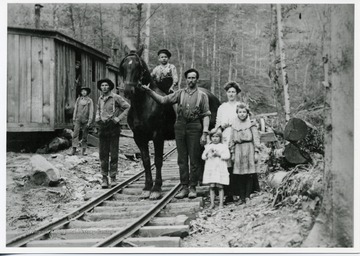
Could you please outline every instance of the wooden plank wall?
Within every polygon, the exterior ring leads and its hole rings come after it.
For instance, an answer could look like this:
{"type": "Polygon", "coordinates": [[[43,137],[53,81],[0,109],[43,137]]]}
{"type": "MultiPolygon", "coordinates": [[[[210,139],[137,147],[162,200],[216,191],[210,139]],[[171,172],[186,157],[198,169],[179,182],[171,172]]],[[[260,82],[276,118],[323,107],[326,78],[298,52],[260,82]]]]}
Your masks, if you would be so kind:
{"type": "MultiPolygon", "coordinates": [[[[56,122],[55,127],[57,128],[72,127],[72,116],[68,117],[67,118],[65,109],[71,109],[68,111],[72,113],[76,99],[75,68],[75,63],[76,49],[60,42],[56,42],[56,73],[57,71],[56,80],[56,122]]],[[[106,69],[106,62],[89,54],[89,53],[82,51],[81,54],[81,80],[82,86],[90,87],[92,91],[90,95],[96,107],[96,105],[99,95],[96,84],[96,81],[104,77],[106,69]],[[95,81],[92,81],[92,61],[95,60],[95,81]]]]}
{"type": "Polygon", "coordinates": [[[52,84],[54,80],[54,75],[53,71],[54,65],[54,55],[53,57],[54,46],[53,39],[31,36],[12,34],[8,34],[7,42],[8,40],[7,62],[8,66],[7,73],[7,125],[8,131],[49,131],[53,129],[54,117],[53,107],[54,105],[52,84]]]}
{"type": "Polygon", "coordinates": [[[84,52],[81,54],[82,72],[82,84],[91,88],[91,92],[90,96],[92,99],[94,103],[94,108],[96,108],[96,106],[98,99],[100,95],[100,91],[97,88],[97,81],[101,79],[105,78],[106,72],[106,63],[105,61],[88,54],[89,53],[84,52]],[[93,59],[95,62],[95,79],[93,82],[92,77],[92,71],[93,73],[92,67],[92,63],[93,59]]]}
{"type": "Polygon", "coordinates": [[[55,128],[72,127],[72,114],[76,98],[75,69],[75,49],[57,41],[56,40],[55,54],[56,62],[56,66],[55,70],[56,74],[55,86],[56,90],[55,97],[56,101],[55,108],[56,113],[55,124],[55,128]]]}

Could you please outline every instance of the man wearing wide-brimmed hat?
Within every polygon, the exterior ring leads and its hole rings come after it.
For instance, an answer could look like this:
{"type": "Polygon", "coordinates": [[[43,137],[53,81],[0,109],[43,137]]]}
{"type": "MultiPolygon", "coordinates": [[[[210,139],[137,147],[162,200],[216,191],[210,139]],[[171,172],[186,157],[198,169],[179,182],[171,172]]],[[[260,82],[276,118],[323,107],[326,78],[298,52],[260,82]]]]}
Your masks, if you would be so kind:
{"type": "Polygon", "coordinates": [[[81,143],[82,151],[82,155],[86,155],[87,139],[88,134],[88,130],[91,125],[93,120],[93,116],[94,108],[92,99],[88,96],[91,92],[91,89],[87,87],[82,87],[80,90],[80,95],[77,99],[75,104],[73,116],[74,130],[72,141],[72,151],[69,155],[75,155],[77,147],[79,144],[79,138],[80,130],[82,130],[82,139],[81,143]]]}
{"type": "Polygon", "coordinates": [[[120,121],[126,118],[130,106],[121,96],[111,92],[114,88],[114,84],[110,79],[107,78],[97,81],[97,88],[102,92],[98,100],[95,121],[99,129],[99,153],[101,169],[101,172],[103,176],[102,185],[102,189],[116,185],[116,177],[118,170],[118,155],[120,131],[120,121]],[[110,186],[109,183],[108,176],[110,176],[110,186]],[[109,157],[110,159],[110,166],[109,163],[109,157]]]}

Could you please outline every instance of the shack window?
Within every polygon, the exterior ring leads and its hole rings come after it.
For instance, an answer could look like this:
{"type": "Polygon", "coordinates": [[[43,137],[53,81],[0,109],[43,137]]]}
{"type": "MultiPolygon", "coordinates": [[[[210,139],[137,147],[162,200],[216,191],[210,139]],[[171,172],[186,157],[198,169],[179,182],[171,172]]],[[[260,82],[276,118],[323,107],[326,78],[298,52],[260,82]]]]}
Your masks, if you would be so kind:
{"type": "Polygon", "coordinates": [[[95,82],[96,80],[96,70],[95,72],[96,68],[96,63],[94,59],[92,61],[92,82],[95,82]]]}

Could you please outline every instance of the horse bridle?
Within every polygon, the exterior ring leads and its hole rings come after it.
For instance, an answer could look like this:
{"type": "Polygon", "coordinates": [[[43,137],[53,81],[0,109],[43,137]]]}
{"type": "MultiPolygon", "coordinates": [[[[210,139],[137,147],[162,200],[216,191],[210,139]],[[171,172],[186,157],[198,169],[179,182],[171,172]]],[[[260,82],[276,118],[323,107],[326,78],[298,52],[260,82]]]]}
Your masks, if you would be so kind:
{"type": "Polygon", "coordinates": [[[129,56],[135,56],[139,62],[141,70],[140,77],[137,84],[135,85],[137,88],[141,87],[143,78],[146,70],[145,69],[143,66],[141,59],[135,52],[131,52],[121,61],[120,66],[120,74],[124,79],[123,65],[125,61],[126,61],[129,56]]]}

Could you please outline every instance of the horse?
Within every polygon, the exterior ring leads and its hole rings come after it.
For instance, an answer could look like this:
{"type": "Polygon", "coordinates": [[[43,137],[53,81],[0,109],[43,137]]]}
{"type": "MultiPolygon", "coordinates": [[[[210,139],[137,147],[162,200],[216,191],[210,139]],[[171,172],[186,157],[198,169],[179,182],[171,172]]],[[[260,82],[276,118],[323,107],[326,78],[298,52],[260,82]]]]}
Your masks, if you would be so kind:
{"type": "MultiPolygon", "coordinates": [[[[131,51],[124,57],[119,66],[119,73],[123,80],[125,88],[124,92],[124,96],[130,100],[131,106],[128,113],[127,122],[134,135],[134,140],[140,151],[143,164],[145,171],[145,185],[140,196],[143,199],[148,198],[152,200],[160,199],[161,195],[162,178],[161,171],[163,160],[164,140],[173,140],[175,137],[174,130],[174,126],[176,119],[175,111],[171,105],[161,105],[154,101],[141,87],[142,84],[150,84],[150,88],[159,94],[163,96],[169,93],[168,90],[172,83],[159,84],[155,83],[151,76],[147,65],[141,57],[144,48],[141,49],[136,51],[131,51]],[[153,140],[155,155],[155,163],[156,173],[154,182],[152,177],[148,143],[153,140]]],[[[210,121],[210,128],[215,126],[217,108],[219,107],[220,103],[216,97],[206,89],[200,88],[208,95],[209,99],[210,110],[212,114],[210,121]]]]}

